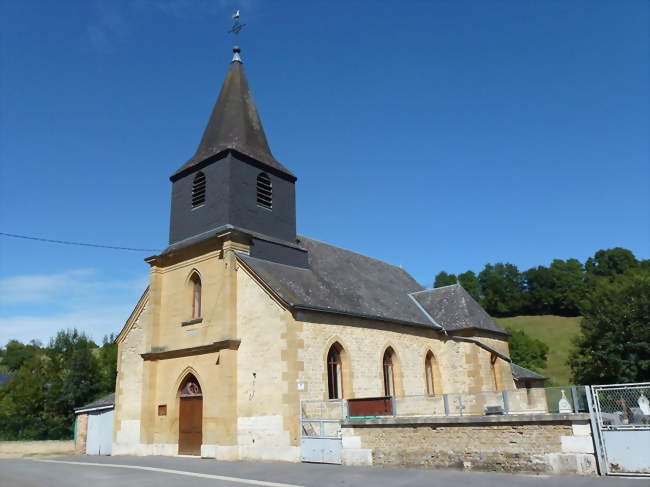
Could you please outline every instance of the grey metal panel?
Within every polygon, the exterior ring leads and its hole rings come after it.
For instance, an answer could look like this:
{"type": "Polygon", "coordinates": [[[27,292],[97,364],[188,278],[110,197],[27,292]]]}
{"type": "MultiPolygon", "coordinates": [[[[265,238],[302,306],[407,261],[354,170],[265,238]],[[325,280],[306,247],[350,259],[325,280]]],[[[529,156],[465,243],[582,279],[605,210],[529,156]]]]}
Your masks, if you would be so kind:
{"type": "Polygon", "coordinates": [[[110,409],[88,414],[88,421],[86,447],[86,454],[91,455],[110,455],[112,450],[113,425],[114,415],[114,410],[110,409]]]}
{"type": "Polygon", "coordinates": [[[616,474],[617,473],[650,474],[650,430],[607,430],[602,432],[606,449],[606,453],[608,473],[616,474]]]}
{"type": "Polygon", "coordinates": [[[322,463],[341,464],[342,446],[342,440],[339,438],[335,439],[329,438],[325,438],[301,437],[301,461],[306,462],[322,463]]]}

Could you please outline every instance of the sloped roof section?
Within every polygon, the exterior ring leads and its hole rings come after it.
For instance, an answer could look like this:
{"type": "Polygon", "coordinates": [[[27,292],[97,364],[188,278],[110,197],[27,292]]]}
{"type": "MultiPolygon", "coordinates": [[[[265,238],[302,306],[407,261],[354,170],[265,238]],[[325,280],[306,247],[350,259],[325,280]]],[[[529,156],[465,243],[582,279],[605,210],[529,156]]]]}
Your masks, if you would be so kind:
{"type": "Polygon", "coordinates": [[[544,380],[548,378],[533,371],[518,365],[513,362],[512,361],[511,365],[513,377],[517,380],[527,379],[544,380]]]}
{"type": "Polygon", "coordinates": [[[409,296],[410,293],[424,289],[402,268],[347,250],[304,237],[299,236],[299,245],[309,252],[309,269],[299,268],[254,258],[243,254],[238,254],[239,258],[268,286],[283,300],[293,307],[359,316],[422,326],[437,329],[409,296]]]}
{"type": "Polygon", "coordinates": [[[112,406],[114,406],[115,398],[115,393],[112,393],[105,396],[85,405],[75,409],[75,411],[96,409],[105,408],[112,406]]]}
{"type": "Polygon", "coordinates": [[[237,55],[233,60],[222,86],[219,96],[209,119],[196,153],[177,171],[171,177],[172,181],[192,168],[206,160],[229,150],[235,151],[250,157],[286,175],[295,181],[295,176],[273,157],[254,101],[248,85],[242,62],[237,55]]]}
{"type": "Polygon", "coordinates": [[[413,294],[415,298],[437,323],[448,331],[475,328],[502,334],[507,334],[470,295],[462,286],[455,284],[453,285],[427,290],[413,294]]]}

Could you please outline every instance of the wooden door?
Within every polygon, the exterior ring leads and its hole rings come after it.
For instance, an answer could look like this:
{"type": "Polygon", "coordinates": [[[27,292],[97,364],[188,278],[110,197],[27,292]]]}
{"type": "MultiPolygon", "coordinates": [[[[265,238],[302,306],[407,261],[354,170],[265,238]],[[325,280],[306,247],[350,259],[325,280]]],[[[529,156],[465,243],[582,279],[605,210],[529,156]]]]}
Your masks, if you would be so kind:
{"type": "Polygon", "coordinates": [[[192,455],[201,455],[202,433],[202,396],[194,397],[180,397],[179,425],[179,454],[192,455]]]}

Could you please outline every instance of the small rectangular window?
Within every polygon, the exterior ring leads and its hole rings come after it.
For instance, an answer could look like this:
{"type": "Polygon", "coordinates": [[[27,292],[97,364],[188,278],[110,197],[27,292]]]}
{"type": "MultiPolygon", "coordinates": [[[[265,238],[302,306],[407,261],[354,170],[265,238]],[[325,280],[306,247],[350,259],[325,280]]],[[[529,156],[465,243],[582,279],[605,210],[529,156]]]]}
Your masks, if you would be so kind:
{"type": "Polygon", "coordinates": [[[167,414],[167,405],[159,405],[158,408],[158,416],[166,416],[167,414]]]}

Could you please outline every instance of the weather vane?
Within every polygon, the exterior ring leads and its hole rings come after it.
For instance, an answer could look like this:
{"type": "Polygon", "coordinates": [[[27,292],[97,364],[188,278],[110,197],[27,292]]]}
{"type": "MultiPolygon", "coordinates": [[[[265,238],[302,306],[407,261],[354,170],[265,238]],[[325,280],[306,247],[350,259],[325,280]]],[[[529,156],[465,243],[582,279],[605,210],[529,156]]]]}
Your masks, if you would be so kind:
{"type": "Polygon", "coordinates": [[[239,21],[240,15],[240,11],[238,10],[231,16],[234,21],[232,28],[227,32],[234,34],[238,43],[238,39],[239,33],[246,25],[247,24],[243,24],[239,21]]]}

